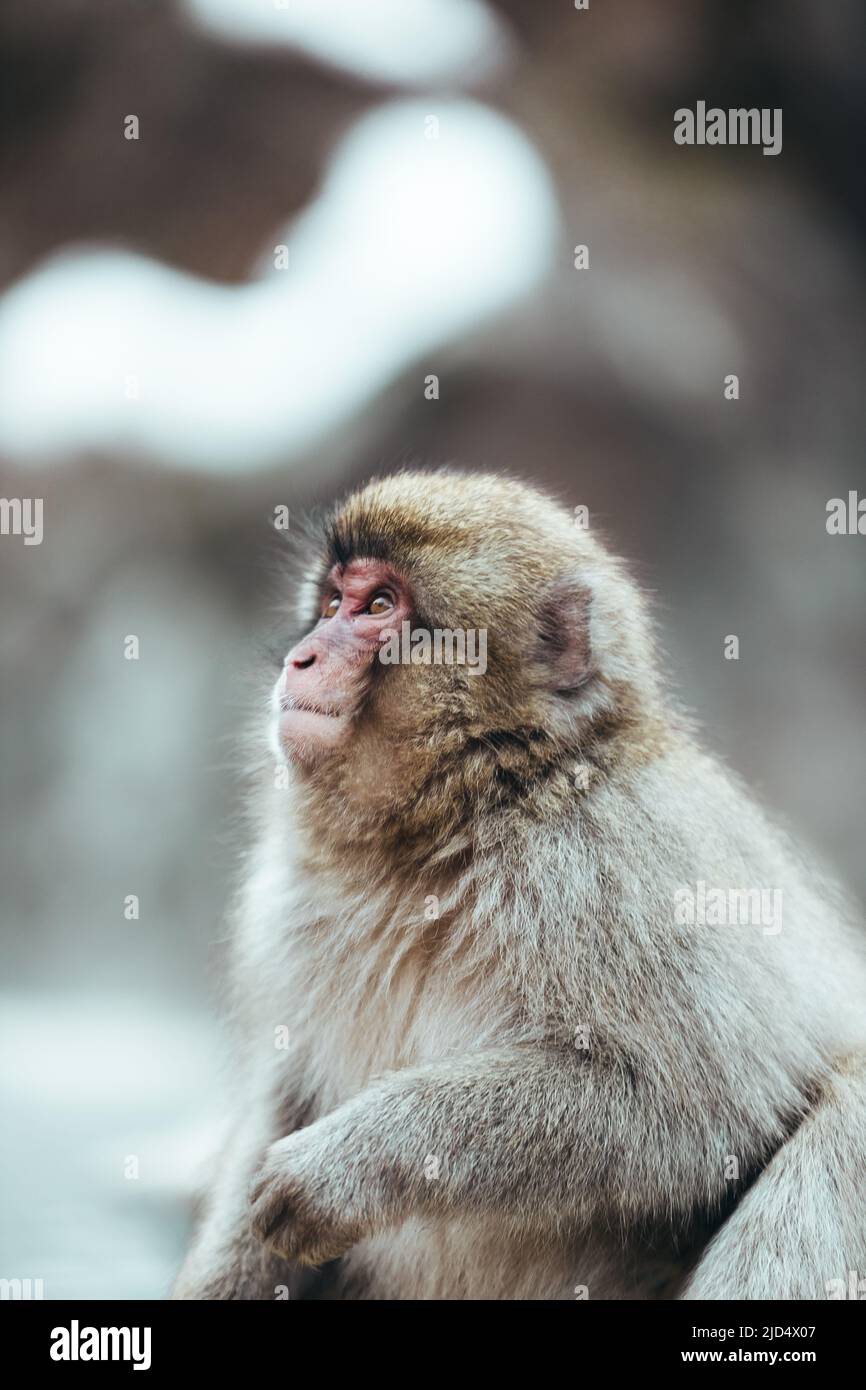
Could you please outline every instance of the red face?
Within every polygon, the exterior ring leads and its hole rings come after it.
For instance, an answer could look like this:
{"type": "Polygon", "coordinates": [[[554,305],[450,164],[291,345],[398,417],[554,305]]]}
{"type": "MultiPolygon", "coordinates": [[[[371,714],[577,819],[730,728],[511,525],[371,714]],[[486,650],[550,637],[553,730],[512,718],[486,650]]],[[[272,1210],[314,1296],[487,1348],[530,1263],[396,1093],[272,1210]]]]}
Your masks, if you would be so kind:
{"type": "Polygon", "coordinates": [[[373,664],[383,640],[410,617],[410,601],[405,583],[383,561],[357,560],[331,570],[323,590],[321,616],[311,631],[286,656],[283,671],[273,691],[274,737],[278,749],[294,761],[312,762],[341,742],[370,685],[373,664]]]}

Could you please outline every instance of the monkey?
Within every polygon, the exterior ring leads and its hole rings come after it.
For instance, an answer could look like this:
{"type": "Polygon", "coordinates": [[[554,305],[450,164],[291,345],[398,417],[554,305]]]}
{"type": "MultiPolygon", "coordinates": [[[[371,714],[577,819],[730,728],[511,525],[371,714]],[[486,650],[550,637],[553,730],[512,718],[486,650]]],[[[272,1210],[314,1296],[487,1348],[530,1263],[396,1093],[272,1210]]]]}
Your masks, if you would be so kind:
{"type": "Polygon", "coordinates": [[[694,721],[671,692],[647,597],[609,547],[544,491],[499,474],[409,469],[372,480],[329,512],[297,595],[298,632],[271,691],[251,809],[250,848],[234,917],[231,996],[238,1033],[239,1104],[206,1208],[173,1293],[179,1299],[531,1300],[824,1299],[866,1259],[866,950],[855,906],[702,743],[694,721]],[[384,663],[383,649],[408,623],[412,632],[486,631],[485,672],[445,657],[384,663]],[[771,892],[779,913],[742,913],[771,892]],[[737,902],[732,921],[704,907],[737,902]]]}

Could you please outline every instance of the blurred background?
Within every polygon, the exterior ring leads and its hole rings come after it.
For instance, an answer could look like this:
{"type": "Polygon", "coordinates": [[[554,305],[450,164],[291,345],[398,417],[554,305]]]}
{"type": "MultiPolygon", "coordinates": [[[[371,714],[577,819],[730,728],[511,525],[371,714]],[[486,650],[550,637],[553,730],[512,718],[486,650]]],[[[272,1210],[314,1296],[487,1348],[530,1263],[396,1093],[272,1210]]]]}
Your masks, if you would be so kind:
{"type": "Polygon", "coordinates": [[[863,485],[866,188],[862,160],[866,13],[857,2],[593,0],[585,12],[556,0],[4,0],[0,20],[0,497],[45,499],[43,543],[0,535],[3,963],[0,985],[0,1278],[43,1279],[44,1297],[163,1297],[183,1251],[196,1182],[220,1129],[223,1043],[214,1003],[226,900],[237,859],[234,736],[248,712],[241,689],[273,617],[274,508],[289,507],[292,522],[351,483],[410,461],[510,470],[585,506],[653,593],[671,673],[710,742],[864,897],[864,538],[826,534],[826,501],[863,485]],[[765,158],[756,147],[677,147],[672,113],[697,103],[783,108],[783,153],[765,158]],[[740,660],[723,659],[725,636],[739,636],[740,660]],[[728,374],[739,376],[739,400],[724,398],[728,374]],[[139,638],[139,660],[124,659],[127,636],[139,638]]]}

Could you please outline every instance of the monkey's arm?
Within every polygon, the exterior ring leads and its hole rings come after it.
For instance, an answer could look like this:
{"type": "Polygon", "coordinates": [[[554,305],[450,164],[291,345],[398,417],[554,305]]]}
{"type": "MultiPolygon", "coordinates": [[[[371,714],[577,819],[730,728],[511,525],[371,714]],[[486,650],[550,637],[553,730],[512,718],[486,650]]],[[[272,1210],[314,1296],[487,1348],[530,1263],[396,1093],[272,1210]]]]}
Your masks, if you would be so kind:
{"type": "Polygon", "coordinates": [[[253,1228],[261,1239],[300,1262],[316,1264],[341,1254],[355,1242],[416,1213],[496,1212],[516,1221],[549,1221],[551,1228],[587,1223],[604,1211],[619,1218],[685,1217],[700,1203],[715,1200],[724,1189],[724,1143],[703,1116],[705,1109],[664,1092],[663,1082],[622,1063],[588,1061],[572,1049],[525,1045],[480,1053],[389,1074],[321,1120],[271,1146],[253,1189],[253,1228]]]}
{"type": "Polygon", "coordinates": [[[864,1297],[858,1282],[866,1273],[866,1186],[863,1169],[866,1158],[866,1060],[859,1056],[838,1067],[818,1104],[771,1160],[704,1253],[682,1297],[692,1300],[765,1299],[813,1300],[864,1297]]]}

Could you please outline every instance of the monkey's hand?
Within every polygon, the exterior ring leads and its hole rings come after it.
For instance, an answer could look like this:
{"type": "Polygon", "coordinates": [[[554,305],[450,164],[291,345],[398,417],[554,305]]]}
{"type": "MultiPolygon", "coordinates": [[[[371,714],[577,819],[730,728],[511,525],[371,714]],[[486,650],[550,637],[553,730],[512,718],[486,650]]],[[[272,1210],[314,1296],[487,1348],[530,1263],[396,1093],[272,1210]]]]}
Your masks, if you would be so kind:
{"type": "Polygon", "coordinates": [[[341,1126],[333,1123],[337,1115],[328,1116],[272,1144],[250,1188],[252,1234],[285,1257],[304,1265],[317,1265],[340,1256],[373,1228],[363,1208],[358,1170],[341,1126]]]}

